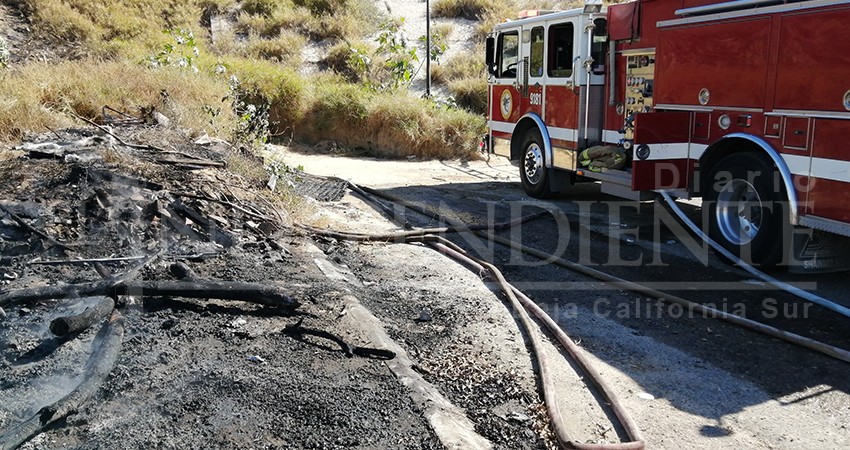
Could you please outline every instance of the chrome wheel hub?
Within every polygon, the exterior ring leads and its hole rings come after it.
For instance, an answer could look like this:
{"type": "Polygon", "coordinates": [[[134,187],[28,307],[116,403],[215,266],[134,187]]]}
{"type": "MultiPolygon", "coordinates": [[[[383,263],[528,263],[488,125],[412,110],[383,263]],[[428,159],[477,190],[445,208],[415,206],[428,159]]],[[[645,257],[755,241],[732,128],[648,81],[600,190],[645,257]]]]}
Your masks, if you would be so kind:
{"type": "Polygon", "coordinates": [[[527,181],[531,184],[535,185],[540,182],[542,176],[543,166],[543,157],[542,150],[537,143],[531,143],[528,147],[526,151],[523,163],[523,168],[527,181]]]}
{"type": "Polygon", "coordinates": [[[716,208],[716,215],[719,231],[727,241],[735,245],[740,246],[750,243],[758,234],[764,219],[764,206],[754,186],[746,180],[735,179],[728,182],[719,193],[716,208]]]}

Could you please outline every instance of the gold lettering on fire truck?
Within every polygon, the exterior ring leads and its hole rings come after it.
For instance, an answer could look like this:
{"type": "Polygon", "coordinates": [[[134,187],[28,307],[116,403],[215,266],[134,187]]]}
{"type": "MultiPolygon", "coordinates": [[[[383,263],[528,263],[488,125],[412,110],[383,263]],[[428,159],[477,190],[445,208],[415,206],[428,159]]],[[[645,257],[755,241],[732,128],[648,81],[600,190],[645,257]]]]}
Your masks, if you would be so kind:
{"type": "Polygon", "coordinates": [[[500,101],[500,111],[503,119],[507,120],[511,116],[512,108],[512,97],[511,93],[509,89],[502,90],[500,101]]]}

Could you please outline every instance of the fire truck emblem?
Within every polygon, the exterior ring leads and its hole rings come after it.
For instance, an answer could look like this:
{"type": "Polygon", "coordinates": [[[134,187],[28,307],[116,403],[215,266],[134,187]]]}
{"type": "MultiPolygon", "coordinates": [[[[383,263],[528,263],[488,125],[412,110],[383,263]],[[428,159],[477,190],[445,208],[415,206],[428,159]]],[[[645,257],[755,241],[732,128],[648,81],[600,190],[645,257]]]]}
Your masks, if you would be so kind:
{"type": "Polygon", "coordinates": [[[501,95],[500,104],[500,111],[503,119],[507,120],[511,116],[512,110],[512,97],[511,93],[509,89],[504,89],[501,95]]]}

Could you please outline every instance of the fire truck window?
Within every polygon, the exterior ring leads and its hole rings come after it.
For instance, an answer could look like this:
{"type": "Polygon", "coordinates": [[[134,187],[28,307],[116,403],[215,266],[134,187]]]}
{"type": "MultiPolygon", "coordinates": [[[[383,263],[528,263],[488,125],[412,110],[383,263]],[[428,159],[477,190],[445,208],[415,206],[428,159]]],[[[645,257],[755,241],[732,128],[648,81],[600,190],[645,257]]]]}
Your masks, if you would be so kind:
{"type": "Polygon", "coordinates": [[[593,74],[598,75],[603,75],[605,72],[605,60],[608,46],[607,31],[607,20],[600,18],[594,20],[593,40],[591,46],[591,57],[593,58],[593,62],[591,68],[593,74]]]}
{"type": "Polygon", "coordinates": [[[572,77],[574,28],[572,23],[564,23],[549,26],[548,61],[548,75],[552,77],[572,77]]]}
{"type": "Polygon", "coordinates": [[[512,78],[516,77],[516,70],[518,58],[519,37],[518,32],[514,31],[513,32],[503,33],[499,35],[498,48],[498,76],[504,78],[512,78]]]}
{"type": "Polygon", "coordinates": [[[530,50],[530,76],[535,77],[543,77],[544,45],[544,31],[543,27],[534,27],[531,31],[530,37],[531,41],[530,50]]]}

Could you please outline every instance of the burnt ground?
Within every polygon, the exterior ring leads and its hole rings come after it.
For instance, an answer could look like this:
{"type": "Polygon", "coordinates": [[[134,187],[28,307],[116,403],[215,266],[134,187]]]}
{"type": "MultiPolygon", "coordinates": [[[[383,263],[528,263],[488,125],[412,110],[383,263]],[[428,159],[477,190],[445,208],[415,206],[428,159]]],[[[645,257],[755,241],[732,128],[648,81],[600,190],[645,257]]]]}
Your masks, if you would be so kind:
{"type": "MultiPolygon", "coordinates": [[[[12,213],[0,217],[0,266],[3,294],[40,286],[81,284],[101,279],[91,264],[39,264],[46,261],[129,257],[161,253],[135,277],[139,280],[175,280],[168,267],[181,261],[203,280],[255,282],[281,288],[301,304],[298,308],[257,305],[249,302],[135,295],[117,295],[117,310],[123,318],[123,344],[114,367],[93,396],[24,444],[21,448],[376,448],[428,449],[444,447],[431,421],[433,402],[413,396],[394,371],[393,360],[347,356],[335,342],[315,336],[295,336],[285,330],[294,324],[334,334],[354,346],[384,348],[369,337],[374,332],[347,312],[354,297],[379,318],[390,337],[405,350],[414,370],[473,421],[474,431],[500,448],[546,448],[552,442],[524,341],[507,310],[476,276],[424,248],[405,246],[399,252],[386,245],[362,246],[331,240],[314,240],[292,227],[292,219],[274,209],[259,162],[246,151],[220,142],[197,144],[175,131],[133,127],[116,129],[125,142],[149,144],[154,148],[129,148],[91,128],[28,137],[29,145],[0,151],[0,205],[12,213]],[[345,271],[347,261],[357,275],[345,271]]],[[[48,330],[52,319],[85,310],[94,300],[74,298],[5,304],[0,321],[0,440],[15,425],[68,394],[84,380],[88,357],[102,344],[98,334],[105,319],[76,335],[59,339],[48,330]]],[[[313,201],[288,199],[297,214],[309,216],[326,207],[313,201]]],[[[138,260],[102,263],[111,274],[121,274],[140,264],[138,260]]],[[[305,179],[294,176],[288,182],[302,185],[305,179]]]]}

